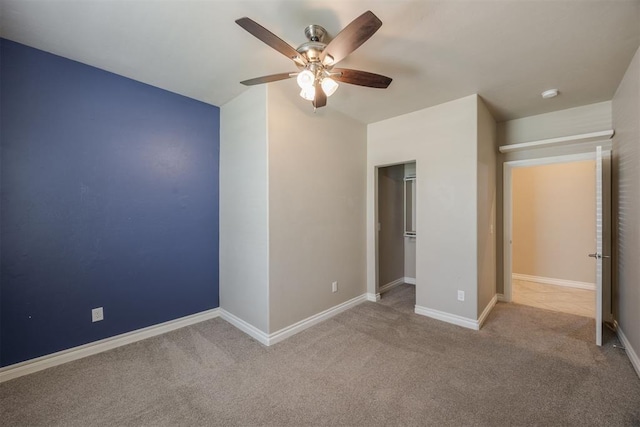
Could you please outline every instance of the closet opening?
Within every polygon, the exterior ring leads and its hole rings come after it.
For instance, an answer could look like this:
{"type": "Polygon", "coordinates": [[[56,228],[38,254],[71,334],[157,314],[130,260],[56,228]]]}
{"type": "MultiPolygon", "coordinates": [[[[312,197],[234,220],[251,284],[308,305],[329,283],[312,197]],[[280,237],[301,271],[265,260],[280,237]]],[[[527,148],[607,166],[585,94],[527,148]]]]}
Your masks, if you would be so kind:
{"type": "Polygon", "coordinates": [[[416,211],[416,162],[410,162],[377,168],[377,257],[376,261],[377,273],[377,291],[383,304],[392,304],[397,308],[401,308],[413,313],[415,304],[417,220],[416,211]]]}

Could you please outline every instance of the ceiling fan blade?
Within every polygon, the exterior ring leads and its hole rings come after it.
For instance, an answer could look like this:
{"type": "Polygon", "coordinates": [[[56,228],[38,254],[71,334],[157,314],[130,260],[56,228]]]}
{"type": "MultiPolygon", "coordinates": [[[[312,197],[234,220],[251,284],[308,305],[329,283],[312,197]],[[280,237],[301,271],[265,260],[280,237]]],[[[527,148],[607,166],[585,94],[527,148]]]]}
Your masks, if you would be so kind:
{"type": "Polygon", "coordinates": [[[235,21],[237,24],[263,42],[284,55],[297,62],[300,62],[305,65],[307,64],[306,59],[301,55],[291,46],[271,32],[246,16],[235,21]]]}
{"type": "Polygon", "coordinates": [[[325,106],[327,102],[327,97],[323,90],[322,89],[318,81],[316,81],[315,88],[315,97],[312,103],[315,108],[320,108],[325,106]]]}
{"type": "Polygon", "coordinates": [[[266,83],[287,79],[292,77],[291,73],[281,73],[259,77],[239,82],[242,84],[248,86],[266,83]]]}
{"type": "Polygon", "coordinates": [[[335,64],[343,59],[358,48],[366,41],[381,27],[382,23],[371,11],[367,11],[347,25],[326,47],[321,54],[320,58],[323,63],[327,65],[335,64]],[[333,60],[325,61],[326,56],[330,56],[333,60]]]}
{"type": "Polygon", "coordinates": [[[331,72],[331,78],[337,81],[350,84],[375,88],[387,88],[392,81],[392,78],[377,74],[358,70],[334,68],[331,72]],[[336,75],[334,77],[333,73],[338,73],[338,72],[342,74],[340,76],[336,75]]]}

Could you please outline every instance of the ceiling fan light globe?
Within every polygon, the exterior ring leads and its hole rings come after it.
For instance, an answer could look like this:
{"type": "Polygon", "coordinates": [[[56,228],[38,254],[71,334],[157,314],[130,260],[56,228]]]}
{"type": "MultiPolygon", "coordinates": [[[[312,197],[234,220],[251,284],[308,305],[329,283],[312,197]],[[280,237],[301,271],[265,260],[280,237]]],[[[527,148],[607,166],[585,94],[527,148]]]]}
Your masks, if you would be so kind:
{"type": "Polygon", "coordinates": [[[314,74],[310,71],[309,70],[305,70],[301,72],[300,72],[297,77],[297,82],[301,89],[306,89],[314,86],[314,82],[315,78],[314,74]]]}
{"type": "Polygon", "coordinates": [[[309,101],[313,101],[315,98],[315,86],[311,86],[307,88],[303,88],[300,93],[300,96],[304,99],[309,101]]]}
{"type": "Polygon", "coordinates": [[[326,77],[322,80],[321,85],[322,89],[324,93],[325,93],[327,97],[331,96],[337,89],[339,85],[332,79],[328,77],[326,77]]]}
{"type": "Polygon", "coordinates": [[[329,66],[333,65],[334,59],[330,54],[327,54],[322,61],[323,65],[328,66],[329,66]]]}

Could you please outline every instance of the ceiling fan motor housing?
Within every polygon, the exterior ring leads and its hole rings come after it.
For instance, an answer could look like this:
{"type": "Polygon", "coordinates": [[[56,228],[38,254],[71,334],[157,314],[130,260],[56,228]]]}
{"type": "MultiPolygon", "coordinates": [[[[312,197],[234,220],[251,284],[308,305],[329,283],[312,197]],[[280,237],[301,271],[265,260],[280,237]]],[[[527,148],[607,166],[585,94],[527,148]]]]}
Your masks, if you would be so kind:
{"type": "MultiPolygon", "coordinates": [[[[297,48],[296,51],[304,56],[310,64],[311,63],[320,62],[320,56],[323,50],[326,48],[327,44],[323,42],[326,35],[326,30],[321,26],[314,24],[305,27],[305,34],[309,41],[304,43],[297,48]]],[[[303,68],[298,64],[299,68],[303,68]]]]}
{"type": "Polygon", "coordinates": [[[320,56],[321,52],[326,48],[326,44],[319,42],[310,41],[303,44],[296,49],[296,50],[306,58],[309,63],[320,62],[320,56]]]}
{"type": "Polygon", "coordinates": [[[325,29],[321,25],[311,24],[305,28],[305,35],[309,41],[322,42],[327,33],[325,29]]]}

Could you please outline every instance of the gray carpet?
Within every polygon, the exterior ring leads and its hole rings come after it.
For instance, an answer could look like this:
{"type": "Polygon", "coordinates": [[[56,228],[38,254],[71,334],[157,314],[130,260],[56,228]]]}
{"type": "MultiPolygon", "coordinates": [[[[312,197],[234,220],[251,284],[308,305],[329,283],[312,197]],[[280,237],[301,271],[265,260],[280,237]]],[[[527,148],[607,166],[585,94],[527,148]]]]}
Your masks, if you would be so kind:
{"type": "Polygon", "coordinates": [[[414,287],[405,284],[385,294],[380,303],[366,302],[267,349],[219,318],[114,350],[0,384],[0,425],[37,425],[223,425],[227,426],[380,425],[640,425],[640,382],[624,352],[611,346],[618,341],[611,333],[604,348],[593,345],[594,320],[511,304],[497,304],[481,331],[472,331],[413,314],[414,287]]]}

